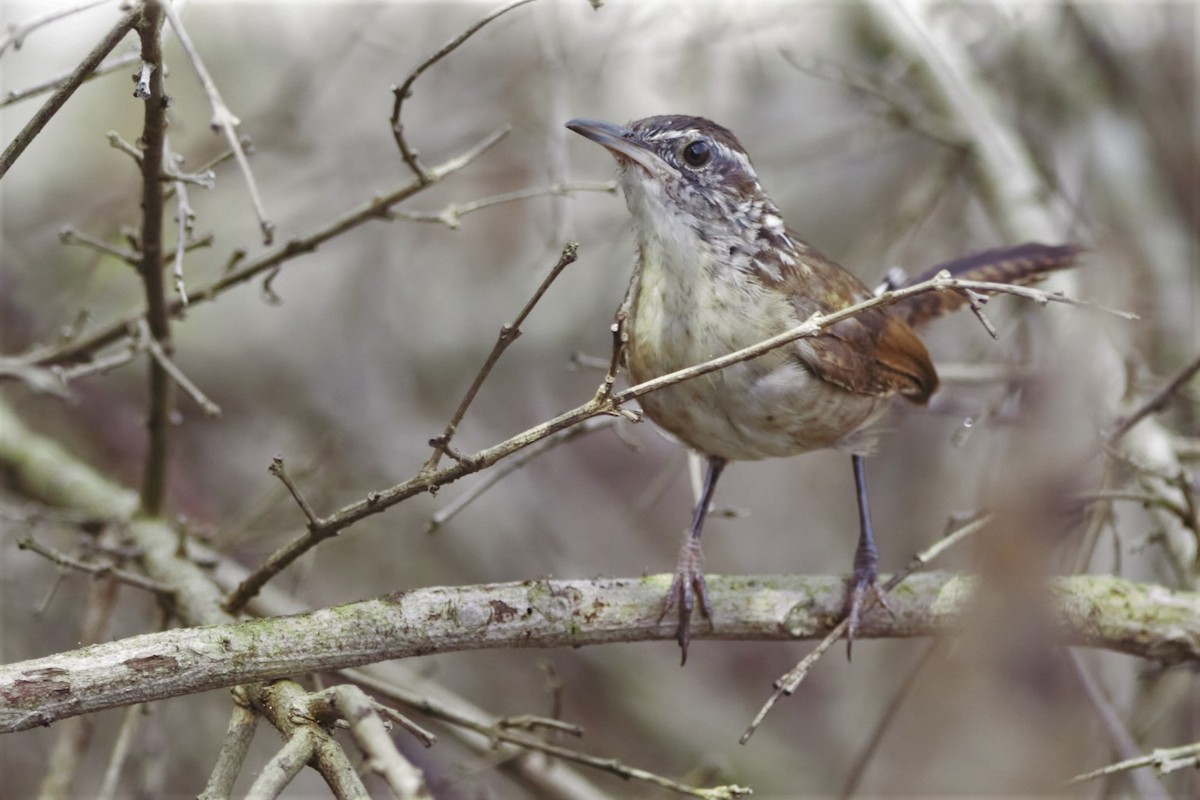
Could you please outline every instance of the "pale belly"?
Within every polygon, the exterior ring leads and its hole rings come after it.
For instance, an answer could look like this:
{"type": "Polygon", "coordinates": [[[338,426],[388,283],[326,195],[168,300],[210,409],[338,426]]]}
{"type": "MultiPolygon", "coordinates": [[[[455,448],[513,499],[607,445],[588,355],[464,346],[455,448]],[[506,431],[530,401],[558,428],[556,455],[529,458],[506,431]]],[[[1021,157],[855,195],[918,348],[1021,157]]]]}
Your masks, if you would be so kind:
{"type": "MultiPolygon", "coordinates": [[[[869,452],[874,438],[865,429],[886,409],[888,398],[848,392],[813,375],[796,356],[796,345],[788,345],[767,354],[642,396],[639,400],[648,417],[690,447],[706,455],[741,461],[790,456],[818,449],[838,448],[856,452],[869,452]]],[[[678,291],[664,293],[652,275],[639,290],[631,318],[628,366],[635,384],[704,362],[778,334],[796,323],[789,309],[764,296],[724,291],[703,293],[704,281],[683,297],[678,291]]]]}

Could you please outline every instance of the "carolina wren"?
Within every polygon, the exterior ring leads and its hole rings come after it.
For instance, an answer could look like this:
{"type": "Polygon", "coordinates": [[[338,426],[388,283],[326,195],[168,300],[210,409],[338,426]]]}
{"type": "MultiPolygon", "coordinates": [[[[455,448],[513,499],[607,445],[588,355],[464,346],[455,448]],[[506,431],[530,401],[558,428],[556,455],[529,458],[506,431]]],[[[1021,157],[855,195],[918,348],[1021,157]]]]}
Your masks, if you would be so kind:
{"type": "MultiPolygon", "coordinates": [[[[633,381],[642,382],[713,359],[791,329],[814,314],[835,311],[873,296],[864,283],[793,233],[760,183],[748,156],[731,131],[702,117],[667,115],[637,120],[624,127],[593,120],[573,119],[565,127],[605,147],[617,161],[620,183],[635,225],[639,261],[627,323],[626,365],[633,381]]],[[[965,303],[962,295],[939,291],[873,309],[838,323],[816,338],[803,338],[765,354],[643,396],[640,403],[649,418],[706,458],[706,475],[662,614],[678,606],[677,638],[686,662],[692,610],[698,601],[702,615],[713,622],[704,576],[700,535],[718,478],[727,461],[789,456],[833,447],[851,453],[859,506],[860,531],[847,598],[848,639],[852,641],[867,594],[879,595],[876,552],[866,495],[862,459],[874,443],[871,427],[895,395],[923,405],[938,387],[938,377],[926,348],[912,327],[965,303]]],[[[910,283],[946,269],[959,278],[1026,284],[1047,272],[1072,266],[1078,247],[1028,244],[982,253],[935,267],[910,283]]]]}

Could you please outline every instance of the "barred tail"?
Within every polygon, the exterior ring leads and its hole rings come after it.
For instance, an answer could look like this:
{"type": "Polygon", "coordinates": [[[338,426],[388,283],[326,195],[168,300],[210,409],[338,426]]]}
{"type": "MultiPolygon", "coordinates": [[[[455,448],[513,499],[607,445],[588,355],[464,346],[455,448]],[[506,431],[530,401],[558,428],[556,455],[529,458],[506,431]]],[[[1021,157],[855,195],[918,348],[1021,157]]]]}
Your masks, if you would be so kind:
{"type": "MultiPolygon", "coordinates": [[[[1028,243],[1019,246],[989,250],[940,264],[904,282],[901,286],[909,286],[928,280],[944,270],[961,279],[1020,285],[1034,283],[1050,272],[1069,268],[1075,265],[1077,257],[1086,248],[1076,245],[1047,245],[1028,243]]],[[[893,308],[896,314],[913,326],[918,326],[967,304],[967,299],[962,293],[951,291],[931,291],[912,296],[895,304],[893,308]]]]}

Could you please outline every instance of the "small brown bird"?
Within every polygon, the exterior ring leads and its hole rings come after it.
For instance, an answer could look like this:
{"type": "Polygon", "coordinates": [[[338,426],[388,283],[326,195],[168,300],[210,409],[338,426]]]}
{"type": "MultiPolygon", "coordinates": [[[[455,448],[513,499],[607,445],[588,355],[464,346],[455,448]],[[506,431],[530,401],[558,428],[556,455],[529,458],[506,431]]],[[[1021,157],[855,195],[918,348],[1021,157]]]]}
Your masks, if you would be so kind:
{"type": "MultiPolygon", "coordinates": [[[[639,262],[631,300],[626,361],[632,379],[639,383],[722,356],[793,328],[816,313],[829,313],[868,299],[873,293],[862,281],[794,235],[762,187],[746,152],[731,131],[700,116],[664,115],[637,120],[625,126],[576,118],[565,127],[605,147],[617,160],[620,182],[635,225],[639,262]]],[[[643,396],[640,403],[649,418],[706,458],[706,476],[662,614],[679,607],[678,640],[686,663],[692,609],[698,600],[702,615],[713,622],[704,576],[700,536],[718,478],[727,461],[789,456],[831,447],[851,453],[859,507],[860,531],[847,598],[848,639],[852,641],[867,594],[878,594],[877,557],[866,495],[862,457],[873,445],[871,426],[896,394],[923,405],[938,387],[938,377],[927,350],[912,327],[967,302],[958,292],[926,293],[840,321],[819,337],[803,338],[760,356],[643,396]]],[[[944,269],[961,278],[1020,284],[1073,264],[1078,247],[1028,244],[982,253],[937,266],[907,283],[923,280],[944,269]]]]}

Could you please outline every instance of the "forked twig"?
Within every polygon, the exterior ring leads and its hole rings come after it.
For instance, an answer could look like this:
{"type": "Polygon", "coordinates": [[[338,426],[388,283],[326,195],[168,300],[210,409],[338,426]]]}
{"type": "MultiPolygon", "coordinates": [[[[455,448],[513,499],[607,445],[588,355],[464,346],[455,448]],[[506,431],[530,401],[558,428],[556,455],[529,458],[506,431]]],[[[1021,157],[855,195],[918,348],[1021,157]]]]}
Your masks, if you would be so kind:
{"type": "Polygon", "coordinates": [[[422,468],[422,472],[431,472],[436,469],[442,455],[447,452],[453,436],[482,385],[508,346],[522,334],[520,327],[550,286],[567,266],[575,262],[578,256],[578,243],[571,242],[565,245],[555,265],[512,322],[502,326],[496,342],[442,434],[430,441],[433,451],[422,468]]]}

